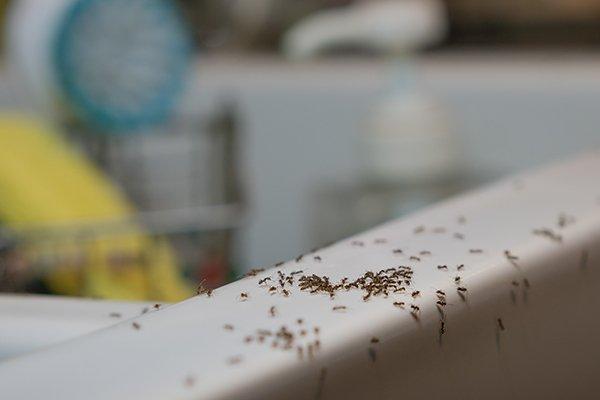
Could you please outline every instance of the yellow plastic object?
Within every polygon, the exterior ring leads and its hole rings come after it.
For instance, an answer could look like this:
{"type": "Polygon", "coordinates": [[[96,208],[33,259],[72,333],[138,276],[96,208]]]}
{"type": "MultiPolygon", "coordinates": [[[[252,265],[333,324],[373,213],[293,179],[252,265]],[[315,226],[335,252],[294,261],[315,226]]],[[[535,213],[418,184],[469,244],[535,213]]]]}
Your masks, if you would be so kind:
{"type": "MultiPolygon", "coordinates": [[[[25,234],[29,230],[73,226],[131,217],[134,209],[116,188],[92,165],[57,134],[46,126],[25,117],[12,115],[0,115],[0,224],[25,234]]],[[[148,299],[168,301],[178,301],[190,296],[193,290],[179,277],[173,251],[164,240],[152,240],[138,225],[131,223],[116,234],[110,233],[95,234],[85,240],[74,237],[62,237],[52,241],[31,241],[26,247],[27,256],[39,263],[52,254],[51,266],[45,280],[53,292],[61,294],[117,299],[148,299]]]]}

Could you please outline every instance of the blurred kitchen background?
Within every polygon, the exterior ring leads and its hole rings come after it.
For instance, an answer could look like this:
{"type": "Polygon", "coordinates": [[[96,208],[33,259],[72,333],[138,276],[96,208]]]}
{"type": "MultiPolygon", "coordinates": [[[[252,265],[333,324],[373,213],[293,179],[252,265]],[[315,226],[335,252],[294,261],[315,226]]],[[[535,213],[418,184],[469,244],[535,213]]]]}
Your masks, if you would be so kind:
{"type": "Polygon", "coordinates": [[[0,0],[2,23],[2,66],[0,72],[0,291],[51,293],[87,297],[175,301],[193,295],[198,283],[217,288],[253,268],[268,267],[504,175],[600,145],[600,1],[594,0],[126,0],[0,0]]]}

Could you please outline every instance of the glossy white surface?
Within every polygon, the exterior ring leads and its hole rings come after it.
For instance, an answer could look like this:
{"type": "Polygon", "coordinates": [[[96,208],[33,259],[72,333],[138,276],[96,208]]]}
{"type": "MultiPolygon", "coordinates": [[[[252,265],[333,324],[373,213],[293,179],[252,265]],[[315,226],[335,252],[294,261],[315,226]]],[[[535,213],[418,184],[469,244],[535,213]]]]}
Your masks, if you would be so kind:
{"type": "MultiPolygon", "coordinates": [[[[128,321],[63,344],[0,363],[0,388],[8,398],[30,399],[45,398],[74,399],[359,398],[594,398],[600,389],[598,371],[600,323],[596,317],[600,301],[600,153],[595,153],[510,179],[393,222],[278,267],[218,289],[210,297],[200,296],[135,319],[138,330],[128,321]],[[293,287],[288,298],[257,285],[259,279],[269,276],[276,280],[278,271],[328,276],[332,281],[400,265],[410,265],[415,272],[410,291],[420,291],[419,297],[397,294],[363,301],[362,293],[355,290],[337,294],[334,300],[323,294],[311,294],[293,287]],[[283,325],[298,332],[298,317],[307,328],[318,326],[321,346],[313,359],[270,347],[269,343],[245,343],[244,338],[260,329],[276,330],[283,325]],[[444,308],[445,333],[440,337],[441,314],[436,307],[436,290],[445,291],[447,304],[444,308]],[[420,306],[418,321],[408,311],[393,306],[394,300],[420,306]],[[463,301],[458,294],[455,276],[467,291],[463,301]],[[532,233],[537,229],[549,229],[554,238],[532,233]],[[424,250],[432,252],[417,261],[409,259],[424,250]],[[345,313],[332,311],[334,305],[346,305],[345,313]],[[560,227],[561,212],[567,216],[565,226],[560,227]],[[270,306],[276,306],[276,317],[270,316],[270,306]],[[233,324],[234,331],[224,330],[224,324],[233,324]],[[245,301],[240,295],[243,291],[250,297],[245,301]],[[426,228],[420,233],[414,233],[418,226],[426,228]],[[392,252],[401,247],[403,254],[392,252]]],[[[298,345],[314,339],[314,334],[296,338],[298,345]]]]}
{"type": "Polygon", "coordinates": [[[0,360],[57,344],[137,316],[143,312],[153,310],[154,303],[104,301],[53,296],[14,295],[0,294],[0,360]]]}

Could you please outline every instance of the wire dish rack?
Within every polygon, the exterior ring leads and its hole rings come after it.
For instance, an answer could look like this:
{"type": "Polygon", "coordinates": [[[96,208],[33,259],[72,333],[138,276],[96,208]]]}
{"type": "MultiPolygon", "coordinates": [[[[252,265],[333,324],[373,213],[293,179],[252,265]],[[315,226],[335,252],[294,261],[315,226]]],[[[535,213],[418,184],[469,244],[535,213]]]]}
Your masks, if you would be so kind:
{"type": "Polygon", "coordinates": [[[222,285],[235,275],[234,245],[236,231],[243,223],[246,212],[237,173],[237,130],[234,107],[225,104],[207,118],[179,118],[152,132],[123,136],[115,136],[86,132],[70,127],[70,138],[89,155],[134,204],[137,211],[126,217],[37,226],[0,228],[0,291],[13,292],[54,293],[108,298],[145,299],[176,301],[193,294],[194,286],[200,281],[211,287],[222,285]]]}

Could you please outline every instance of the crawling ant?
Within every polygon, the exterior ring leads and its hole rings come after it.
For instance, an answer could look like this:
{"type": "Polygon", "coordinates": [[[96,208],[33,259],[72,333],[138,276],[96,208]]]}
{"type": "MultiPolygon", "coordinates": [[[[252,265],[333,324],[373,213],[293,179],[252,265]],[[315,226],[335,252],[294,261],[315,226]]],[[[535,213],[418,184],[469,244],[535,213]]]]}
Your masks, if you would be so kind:
{"type": "Polygon", "coordinates": [[[195,378],[193,376],[189,375],[185,378],[184,383],[184,384],[186,387],[190,387],[194,386],[195,382],[195,378]]]}
{"type": "Polygon", "coordinates": [[[384,238],[376,238],[375,240],[374,238],[374,243],[377,244],[382,244],[387,243],[387,240],[384,238]]]}
{"type": "Polygon", "coordinates": [[[322,260],[323,259],[319,256],[314,256],[313,259],[318,262],[321,262],[322,260]]]}
{"type": "Polygon", "coordinates": [[[436,290],[436,294],[441,297],[445,297],[446,295],[444,291],[440,290],[436,290]]]}
{"type": "Polygon", "coordinates": [[[133,321],[132,326],[135,330],[139,330],[141,329],[141,325],[139,323],[135,322],[134,323],[133,321]]]}
{"type": "Polygon", "coordinates": [[[458,271],[463,270],[464,268],[464,264],[461,264],[457,266],[456,269],[458,271]]]}
{"type": "Polygon", "coordinates": [[[274,286],[272,286],[269,288],[269,292],[273,293],[274,292],[278,289],[274,286]]]}
{"type": "Polygon", "coordinates": [[[379,338],[375,337],[372,337],[370,341],[373,344],[379,343],[380,342],[379,338]]]}
{"type": "Polygon", "coordinates": [[[248,299],[249,298],[249,294],[246,292],[241,292],[240,295],[240,299],[244,301],[248,299]]]}
{"type": "Polygon", "coordinates": [[[202,280],[198,286],[197,289],[197,295],[207,294],[207,297],[211,297],[213,290],[204,286],[205,280],[202,280]]]}
{"type": "Polygon", "coordinates": [[[162,304],[157,304],[159,303],[155,304],[154,304],[153,308],[157,310],[160,309],[161,305],[162,304]]]}
{"type": "Polygon", "coordinates": [[[456,232],[456,233],[453,234],[453,237],[460,240],[464,240],[465,239],[465,235],[461,233],[456,232]]]}
{"type": "Polygon", "coordinates": [[[392,252],[395,254],[400,254],[404,252],[400,249],[394,249],[392,252]]]}
{"type": "Polygon", "coordinates": [[[144,307],[141,312],[141,314],[144,314],[148,312],[149,310],[149,308],[148,307],[144,307]]]}
{"type": "Polygon", "coordinates": [[[508,250],[505,250],[504,253],[507,259],[513,261],[518,260],[519,258],[518,256],[511,254],[512,253],[508,250]]]}
{"type": "Polygon", "coordinates": [[[261,285],[267,282],[267,281],[271,281],[273,279],[269,277],[265,277],[265,278],[259,280],[258,283],[260,285],[261,285]]]}
{"type": "Polygon", "coordinates": [[[259,273],[264,271],[266,269],[262,268],[256,268],[252,269],[245,274],[244,277],[251,277],[255,276],[259,273]]]}
{"type": "Polygon", "coordinates": [[[303,259],[304,255],[302,254],[298,256],[298,257],[294,260],[298,263],[303,259]]]}
{"type": "Polygon", "coordinates": [[[314,334],[318,335],[320,332],[320,328],[318,327],[314,327],[313,331],[314,333],[314,334]]]}
{"type": "Polygon", "coordinates": [[[560,228],[563,228],[568,225],[575,222],[575,218],[564,213],[560,213],[558,219],[558,223],[557,223],[560,228]]]}
{"type": "Polygon", "coordinates": [[[228,364],[233,365],[238,364],[242,361],[242,357],[240,356],[235,356],[228,359],[228,364]]]}
{"type": "Polygon", "coordinates": [[[394,302],[393,305],[398,307],[402,307],[406,304],[403,302],[394,302]]]}
{"type": "Polygon", "coordinates": [[[282,266],[285,262],[283,261],[281,261],[276,263],[273,265],[276,267],[282,266]]]}
{"type": "Polygon", "coordinates": [[[467,290],[467,288],[463,287],[459,287],[458,286],[457,291],[462,292],[466,292],[467,290]]]}
{"type": "Polygon", "coordinates": [[[348,308],[345,306],[341,305],[339,306],[335,306],[331,309],[334,311],[340,311],[345,310],[348,308]]]}
{"type": "Polygon", "coordinates": [[[459,284],[461,280],[461,277],[460,276],[456,276],[454,279],[454,283],[459,284]]]}
{"type": "Polygon", "coordinates": [[[414,304],[410,306],[412,311],[411,312],[412,317],[416,320],[418,320],[419,319],[418,314],[420,310],[420,308],[414,304]]]}
{"type": "Polygon", "coordinates": [[[439,306],[443,307],[447,305],[447,303],[446,302],[442,300],[439,300],[435,303],[439,306]]]}
{"type": "Polygon", "coordinates": [[[288,297],[290,293],[289,292],[287,289],[283,289],[282,292],[285,297],[288,297]]]}
{"type": "Polygon", "coordinates": [[[418,257],[416,256],[410,256],[410,260],[416,261],[420,261],[422,260],[418,257]]]}
{"type": "Polygon", "coordinates": [[[439,270],[447,270],[448,268],[448,266],[446,265],[438,265],[437,268],[439,270]]]}
{"type": "Polygon", "coordinates": [[[443,320],[439,322],[441,323],[440,326],[440,332],[439,330],[440,337],[446,332],[445,323],[443,320]]]}
{"type": "Polygon", "coordinates": [[[110,317],[115,318],[121,318],[122,316],[122,314],[117,312],[111,312],[109,315],[110,317]]]}
{"type": "Polygon", "coordinates": [[[427,250],[423,250],[422,252],[421,250],[419,254],[422,255],[431,255],[431,252],[427,250]]]}
{"type": "Polygon", "coordinates": [[[505,329],[503,322],[501,318],[497,318],[498,327],[499,327],[501,331],[504,331],[505,329]]]}
{"type": "Polygon", "coordinates": [[[424,232],[425,228],[425,227],[421,225],[421,226],[416,227],[413,231],[413,233],[418,234],[424,232]]]}
{"type": "Polygon", "coordinates": [[[304,322],[302,318],[298,318],[300,319],[296,319],[298,320],[296,321],[298,325],[302,325],[303,323],[304,322]]]}
{"type": "Polygon", "coordinates": [[[223,329],[231,331],[235,330],[234,329],[233,325],[229,324],[225,324],[223,327],[223,329]]]}
{"type": "Polygon", "coordinates": [[[550,229],[544,228],[540,229],[536,229],[531,232],[534,233],[532,234],[546,237],[556,242],[562,242],[562,235],[560,235],[554,232],[550,229]]]}
{"type": "Polygon", "coordinates": [[[362,247],[364,246],[364,242],[357,240],[355,240],[351,242],[352,247],[353,246],[362,247]]]}
{"type": "Polygon", "coordinates": [[[275,306],[271,306],[269,310],[269,312],[271,316],[271,317],[275,317],[277,312],[275,306]]]}
{"type": "Polygon", "coordinates": [[[299,271],[294,271],[289,275],[293,275],[291,276],[303,273],[303,271],[301,270],[297,270],[299,271]]]}
{"type": "Polygon", "coordinates": [[[418,297],[420,295],[420,291],[415,291],[411,293],[411,296],[414,298],[418,297]]]}

